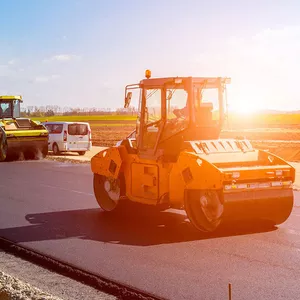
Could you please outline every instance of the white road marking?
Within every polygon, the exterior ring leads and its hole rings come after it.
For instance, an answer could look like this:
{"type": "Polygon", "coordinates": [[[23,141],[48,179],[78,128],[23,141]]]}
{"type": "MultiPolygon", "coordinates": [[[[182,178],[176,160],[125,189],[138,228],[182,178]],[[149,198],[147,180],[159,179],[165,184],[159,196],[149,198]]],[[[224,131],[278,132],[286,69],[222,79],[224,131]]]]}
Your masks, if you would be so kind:
{"type": "Polygon", "coordinates": [[[300,232],[296,230],[292,229],[285,228],[284,231],[285,231],[290,234],[297,235],[299,236],[300,234],[300,232]]]}
{"type": "Polygon", "coordinates": [[[94,196],[94,194],[90,193],[80,192],[82,191],[72,190],[68,189],[55,186],[44,184],[40,184],[38,185],[50,188],[62,190],[75,193],[80,194],[81,194],[89,196],[94,196]]]}

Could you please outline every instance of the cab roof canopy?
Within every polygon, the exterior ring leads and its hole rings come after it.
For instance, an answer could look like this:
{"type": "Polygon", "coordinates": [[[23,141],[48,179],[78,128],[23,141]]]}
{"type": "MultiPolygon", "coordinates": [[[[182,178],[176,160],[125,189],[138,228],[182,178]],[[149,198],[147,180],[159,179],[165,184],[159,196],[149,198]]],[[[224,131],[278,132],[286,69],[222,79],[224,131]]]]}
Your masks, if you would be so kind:
{"type": "Polygon", "coordinates": [[[231,80],[231,78],[225,77],[169,77],[165,78],[154,78],[144,79],[140,81],[140,85],[142,85],[145,87],[149,86],[150,87],[160,87],[166,85],[174,85],[174,84],[179,88],[189,79],[191,79],[194,84],[195,84],[203,85],[204,88],[216,88],[221,84],[230,84],[231,80]]]}
{"type": "Polygon", "coordinates": [[[20,100],[18,101],[23,102],[22,97],[21,95],[3,95],[1,96],[0,94],[0,102],[3,101],[7,101],[20,100]]]}

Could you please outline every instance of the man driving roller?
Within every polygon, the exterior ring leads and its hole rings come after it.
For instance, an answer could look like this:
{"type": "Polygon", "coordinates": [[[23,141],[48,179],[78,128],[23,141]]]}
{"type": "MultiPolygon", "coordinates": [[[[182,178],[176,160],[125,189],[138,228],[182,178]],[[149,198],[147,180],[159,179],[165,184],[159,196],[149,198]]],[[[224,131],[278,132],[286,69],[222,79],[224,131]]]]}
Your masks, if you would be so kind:
{"type": "Polygon", "coordinates": [[[176,117],[179,118],[183,117],[186,118],[188,117],[188,109],[186,105],[185,107],[184,107],[180,109],[174,109],[173,112],[176,117]]]}

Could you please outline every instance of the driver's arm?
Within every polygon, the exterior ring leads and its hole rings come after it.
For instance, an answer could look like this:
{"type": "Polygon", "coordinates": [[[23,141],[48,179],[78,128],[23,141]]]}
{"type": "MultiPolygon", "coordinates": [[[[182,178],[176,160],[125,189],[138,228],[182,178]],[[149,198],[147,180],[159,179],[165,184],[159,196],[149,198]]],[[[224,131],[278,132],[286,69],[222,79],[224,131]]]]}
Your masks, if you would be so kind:
{"type": "Polygon", "coordinates": [[[173,112],[177,118],[183,117],[187,117],[188,116],[188,112],[187,107],[185,107],[181,109],[174,109],[173,112]]]}

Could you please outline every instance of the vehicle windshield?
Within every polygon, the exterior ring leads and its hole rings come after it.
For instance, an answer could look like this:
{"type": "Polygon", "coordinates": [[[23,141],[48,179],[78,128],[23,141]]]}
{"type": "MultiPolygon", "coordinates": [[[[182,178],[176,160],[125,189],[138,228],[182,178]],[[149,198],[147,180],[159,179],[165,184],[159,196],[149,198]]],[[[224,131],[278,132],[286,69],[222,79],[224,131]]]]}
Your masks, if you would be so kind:
{"type": "MultiPolygon", "coordinates": [[[[219,121],[219,109],[218,89],[214,88],[206,89],[199,85],[200,86],[195,85],[194,87],[192,100],[193,114],[195,114],[195,119],[196,125],[201,125],[210,121],[215,122],[219,121]]],[[[185,119],[187,121],[191,118],[190,113],[188,107],[188,93],[183,89],[173,89],[171,88],[167,90],[166,100],[167,102],[166,108],[167,110],[167,120],[181,119],[185,119]]]]}
{"type": "Polygon", "coordinates": [[[8,102],[0,102],[0,118],[7,118],[12,117],[12,102],[10,101],[6,101],[8,102]]]}
{"type": "Polygon", "coordinates": [[[175,89],[169,88],[171,89],[167,89],[167,119],[170,120],[177,118],[188,118],[188,114],[187,103],[188,96],[187,92],[183,89],[175,89]]]}
{"type": "Polygon", "coordinates": [[[161,119],[161,98],[162,90],[160,89],[147,89],[146,91],[145,89],[146,97],[146,108],[145,106],[146,112],[146,124],[150,124],[155,122],[161,119]]]}
{"type": "Polygon", "coordinates": [[[218,94],[219,90],[216,88],[205,89],[200,86],[194,86],[194,105],[195,121],[197,126],[203,126],[207,125],[208,126],[213,123],[217,124],[220,120],[220,110],[218,94]]]}
{"type": "MultiPolygon", "coordinates": [[[[166,109],[166,119],[170,120],[182,117],[188,118],[187,109],[187,93],[184,89],[180,89],[176,88],[176,89],[170,87],[166,89],[166,102],[167,100],[166,109]]],[[[158,121],[162,118],[162,110],[161,105],[163,89],[145,89],[146,97],[146,107],[145,105],[146,113],[146,124],[150,124],[154,123],[158,121]]]]}
{"type": "Polygon", "coordinates": [[[206,80],[207,79],[198,78],[194,81],[189,78],[184,80],[180,78],[177,80],[154,80],[152,86],[148,81],[140,90],[138,110],[142,113],[138,114],[136,129],[136,137],[140,136],[139,143],[140,149],[153,149],[173,136],[176,140],[184,131],[185,137],[194,136],[198,138],[203,138],[203,136],[217,136],[224,120],[224,107],[220,108],[219,102],[223,103],[223,95],[220,95],[221,89],[218,80],[214,78],[206,80]],[[141,124],[141,128],[142,132],[138,132],[141,124]],[[197,129],[195,134],[196,127],[202,130],[197,129]],[[208,132],[205,128],[209,129],[208,132]]]}
{"type": "Polygon", "coordinates": [[[166,122],[161,135],[160,140],[160,144],[173,136],[176,136],[188,128],[190,123],[192,127],[203,128],[215,128],[219,127],[220,123],[219,88],[204,88],[206,86],[194,84],[190,97],[188,92],[182,88],[175,88],[171,87],[166,90],[166,122]]]}
{"type": "Polygon", "coordinates": [[[160,125],[160,120],[165,119],[165,124],[159,141],[163,141],[166,139],[187,128],[189,118],[187,104],[188,97],[188,93],[182,88],[178,88],[174,86],[168,86],[164,89],[146,89],[146,107],[145,105],[146,112],[146,119],[147,133],[144,140],[144,144],[151,148],[154,147],[160,125]],[[166,99],[165,108],[164,110],[162,106],[162,101],[166,99]],[[147,127],[152,125],[155,127],[147,127]]]}

